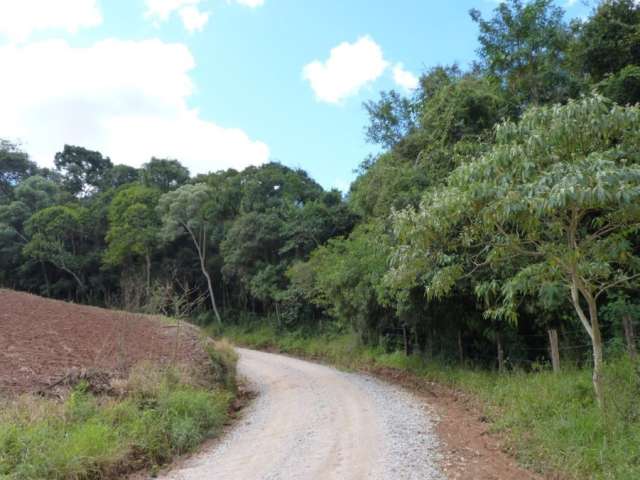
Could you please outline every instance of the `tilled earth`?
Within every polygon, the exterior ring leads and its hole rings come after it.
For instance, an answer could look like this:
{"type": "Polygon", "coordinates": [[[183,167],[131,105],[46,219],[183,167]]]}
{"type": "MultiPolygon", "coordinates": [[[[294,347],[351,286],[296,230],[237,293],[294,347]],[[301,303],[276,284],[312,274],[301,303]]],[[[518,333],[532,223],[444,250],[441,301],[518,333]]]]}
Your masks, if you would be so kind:
{"type": "Polygon", "coordinates": [[[332,368],[280,355],[240,349],[239,371],[258,392],[258,396],[236,427],[223,441],[200,453],[161,478],[165,480],[202,480],[214,478],[218,480],[290,480],[354,480],[358,479],[387,480],[417,479],[438,480],[445,478],[437,467],[440,458],[438,442],[433,429],[433,414],[427,405],[403,389],[382,382],[366,375],[341,372],[332,368]]]}
{"type": "Polygon", "coordinates": [[[122,376],[134,365],[144,361],[157,363],[172,362],[206,365],[206,354],[199,341],[196,330],[184,324],[178,327],[149,316],[114,311],[52,300],[24,293],[0,289],[0,395],[9,395],[43,390],[76,369],[90,369],[122,376]]]}

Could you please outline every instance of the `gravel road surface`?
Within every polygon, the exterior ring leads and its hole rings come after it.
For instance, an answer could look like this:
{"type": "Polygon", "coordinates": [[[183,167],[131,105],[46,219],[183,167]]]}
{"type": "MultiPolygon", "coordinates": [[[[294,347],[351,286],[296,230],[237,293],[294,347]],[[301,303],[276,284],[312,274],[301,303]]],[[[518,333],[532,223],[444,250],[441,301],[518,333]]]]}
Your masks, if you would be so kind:
{"type": "Polygon", "coordinates": [[[167,480],[333,480],[377,479],[382,480],[416,479],[425,480],[445,479],[438,469],[438,443],[432,428],[432,414],[426,405],[406,391],[361,374],[345,373],[329,367],[284,356],[240,349],[239,373],[257,390],[258,396],[232,431],[219,443],[189,460],[177,469],[160,478],[167,480]]]}

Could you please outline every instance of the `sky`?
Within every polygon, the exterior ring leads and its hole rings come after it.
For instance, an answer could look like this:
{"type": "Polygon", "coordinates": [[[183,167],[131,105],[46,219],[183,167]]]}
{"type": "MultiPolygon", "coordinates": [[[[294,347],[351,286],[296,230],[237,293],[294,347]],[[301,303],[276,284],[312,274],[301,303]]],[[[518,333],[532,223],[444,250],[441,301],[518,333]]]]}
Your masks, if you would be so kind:
{"type": "MultiPolygon", "coordinates": [[[[474,60],[478,46],[476,25],[470,20],[468,10],[476,7],[489,17],[497,0],[45,0],[0,0],[0,137],[18,141],[38,164],[51,167],[55,153],[68,143],[99,151],[116,162],[138,167],[153,156],[178,159],[195,174],[229,168],[239,169],[272,161],[307,170],[322,186],[346,191],[360,162],[379,148],[365,141],[364,131],[368,120],[362,102],[377,99],[381,90],[395,89],[409,95],[421,74],[434,66],[456,62],[464,67],[474,60]]],[[[585,16],[592,9],[579,0],[561,1],[569,17],[585,16]]]]}

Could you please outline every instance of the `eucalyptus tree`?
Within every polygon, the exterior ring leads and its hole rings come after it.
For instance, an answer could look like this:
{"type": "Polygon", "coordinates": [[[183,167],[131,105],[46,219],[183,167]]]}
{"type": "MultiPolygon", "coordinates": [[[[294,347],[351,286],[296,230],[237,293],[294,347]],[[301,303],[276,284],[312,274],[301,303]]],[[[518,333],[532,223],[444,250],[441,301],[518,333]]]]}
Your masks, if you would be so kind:
{"type": "Polygon", "coordinates": [[[184,185],[178,189],[168,192],[161,196],[158,205],[158,211],[162,223],[161,234],[164,239],[170,241],[181,235],[187,234],[191,240],[198,256],[201,271],[206,280],[212,308],[219,324],[223,323],[216,304],[211,277],[207,268],[207,256],[211,235],[214,230],[212,223],[217,221],[214,215],[216,208],[212,192],[209,186],[203,183],[184,185]]]}
{"type": "Polygon", "coordinates": [[[501,300],[485,312],[488,318],[517,320],[519,299],[526,295],[536,294],[544,301],[540,286],[549,281],[556,281],[562,286],[592,344],[593,354],[593,383],[598,402],[602,407],[605,397],[603,378],[603,345],[598,302],[611,288],[635,285],[640,275],[640,261],[634,241],[640,225],[640,109],[636,107],[621,108],[600,97],[589,97],[563,105],[529,109],[518,123],[506,122],[497,127],[495,146],[485,155],[456,169],[450,176],[446,186],[428,191],[417,209],[408,209],[395,214],[395,226],[399,244],[394,253],[391,275],[397,280],[419,278],[430,296],[445,296],[461,281],[486,268],[494,272],[497,278],[476,284],[479,293],[492,292],[501,300]]]}

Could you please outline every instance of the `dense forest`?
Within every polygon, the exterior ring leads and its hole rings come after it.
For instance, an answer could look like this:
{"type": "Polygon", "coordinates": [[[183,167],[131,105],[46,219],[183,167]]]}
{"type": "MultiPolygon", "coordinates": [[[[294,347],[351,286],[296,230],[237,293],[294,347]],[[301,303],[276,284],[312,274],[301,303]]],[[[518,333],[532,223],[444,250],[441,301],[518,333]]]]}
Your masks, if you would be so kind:
{"type": "Polygon", "coordinates": [[[489,19],[476,10],[469,12],[479,31],[477,59],[467,70],[455,64],[435,66],[422,74],[419,87],[409,96],[392,90],[363,105],[370,118],[364,134],[381,152],[363,161],[348,194],[325,190],[304,172],[277,163],[194,176],[176,159],[153,158],[139,169],[119,164],[98,152],[67,144],[56,154],[53,169],[39,168],[19,145],[5,140],[0,145],[0,285],[47,296],[106,306],[171,313],[174,293],[202,300],[192,314],[202,322],[274,321],[282,329],[353,329],[364,343],[502,369],[565,362],[593,362],[596,398],[602,400],[602,360],[610,349],[626,349],[635,356],[634,325],[640,314],[637,290],[640,279],[640,108],[634,105],[640,100],[640,7],[632,0],[607,0],[599,4],[588,19],[569,21],[552,0],[509,0],[498,5],[489,19]]]}

